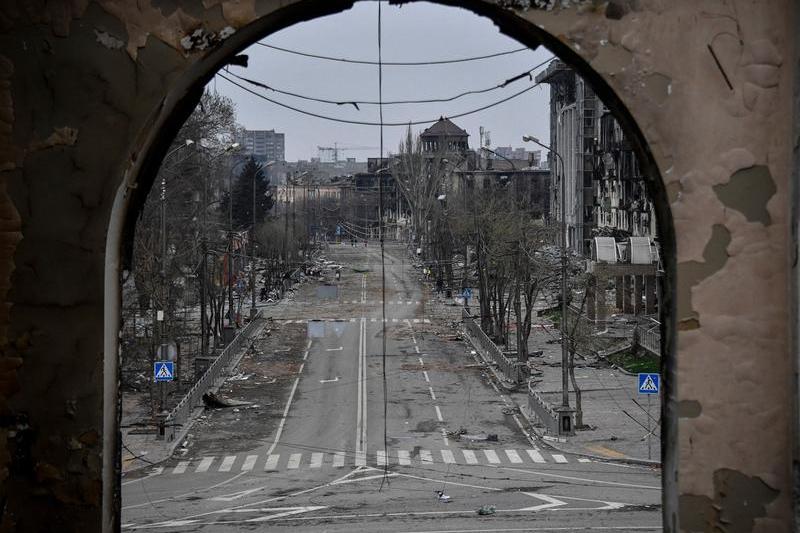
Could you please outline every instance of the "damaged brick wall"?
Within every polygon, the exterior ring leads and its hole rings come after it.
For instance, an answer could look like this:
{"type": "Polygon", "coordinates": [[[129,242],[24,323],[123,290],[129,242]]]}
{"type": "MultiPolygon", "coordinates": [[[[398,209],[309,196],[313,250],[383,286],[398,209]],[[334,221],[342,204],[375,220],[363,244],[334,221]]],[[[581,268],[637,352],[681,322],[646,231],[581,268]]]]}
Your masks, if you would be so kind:
{"type": "MultiPolygon", "coordinates": [[[[677,443],[665,443],[676,454],[678,479],[667,476],[667,510],[680,515],[683,531],[711,531],[723,524],[726,531],[789,531],[791,511],[792,359],[789,346],[789,188],[792,158],[793,4],[791,0],[674,2],[658,0],[567,1],[542,0],[472,0],[456,3],[493,18],[502,30],[530,45],[542,40],[598,85],[629,131],[640,134],[641,151],[663,181],[653,188],[671,265],[666,306],[678,328],[664,337],[676,338],[674,363],[667,378],[676,395],[666,411],[678,428],[677,443]]],[[[7,295],[0,310],[0,530],[47,531],[55,521],[61,531],[100,531],[102,519],[102,444],[114,428],[102,428],[104,392],[103,374],[104,338],[104,287],[109,221],[135,209],[152,182],[152,168],[201,84],[229,57],[257,38],[295,22],[346,9],[352,2],[336,0],[140,0],[65,0],[57,2],[10,0],[0,7],[0,209],[0,291],[7,295]],[[121,197],[122,213],[111,210],[121,197]]],[[[666,474],[675,463],[667,451],[666,474]]]]}

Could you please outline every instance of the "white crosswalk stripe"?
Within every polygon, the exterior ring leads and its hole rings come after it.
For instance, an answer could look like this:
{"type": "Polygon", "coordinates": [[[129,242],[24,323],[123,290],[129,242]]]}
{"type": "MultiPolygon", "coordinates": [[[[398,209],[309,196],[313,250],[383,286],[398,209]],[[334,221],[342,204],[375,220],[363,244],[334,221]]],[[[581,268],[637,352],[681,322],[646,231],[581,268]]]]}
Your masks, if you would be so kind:
{"type": "Polygon", "coordinates": [[[484,450],[484,453],[486,457],[488,462],[492,464],[496,464],[500,463],[500,459],[497,453],[493,450],[484,450]]]}
{"type": "Polygon", "coordinates": [[[299,468],[303,453],[296,453],[290,455],[287,465],[287,469],[295,469],[299,468]]]}
{"type": "Polygon", "coordinates": [[[256,462],[258,458],[258,455],[248,455],[245,459],[244,463],[242,464],[241,471],[249,471],[253,470],[256,462]]]}
{"type": "Polygon", "coordinates": [[[317,453],[312,453],[311,458],[310,465],[309,463],[310,468],[319,468],[322,466],[324,455],[323,453],[315,452],[317,453]]]}
{"type": "Polygon", "coordinates": [[[526,450],[527,453],[530,457],[535,463],[544,463],[546,462],[544,458],[539,451],[535,450],[526,450]]]}
{"type": "Polygon", "coordinates": [[[204,457],[200,462],[197,467],[195,471],[197,473],[202,473],[208,471],[215,458],[213,457],[204,457]]]}
{"type": "Polygon", "coordinates": [[[591,459],[581,457],[583,458],[578,458],[578,461],[583,463],[587,463],[591,462],[591,459]]]}
{"type": "MultiPolygon", "coordinates": [[[[476,465],[485,464],[498,465],[496,464],[551,463],[563,464],[571,462],[567,455],[560,454],[543,454],[538,450],[531,449],[521,450],[510,449],[454,450],[449,449],[433,450],[422,449],[415,452],[415,460],[425,464],[435,463],[476,465]]],[[[390,450],[362,451],[351,453],[341,451],[328,454],[322,452],[285,454],[285,463],[282,469],[293,470],[303,468],[321,469],[326,467],[341,468],[347,465],[364,466],[384,466],[392,464],[395,456],[398,465],[405,466],[411,465],[412,459],[411,450],[390,450]],[[326,461],[326,455],[332,458],[326,461]]],[[[174,474],[185,474],[194,465],[194,473],[216,472],[231,472],[241,456],[242,463],[240,469],[244,473],[254,470],[260,456],[256,454],[224,456],[206,456],[197,461],[184,460],[179,462],[173,467],[154,471],[153,475],[158,475],[164,472],[174,474]],[[216,460],[220,460],[218,467],[213,467],[216,460]]],[[[272,454],[265,457],[264,471],[277,471],[281,462],[281,454],[272,454]]],[[[583,463],[592,462],[587,458],[579,457],[577,461],[583,463]]]]}
{"type": "Polygon", "coordinates": [[[279,454],[273,454],[268,456],[265,464],[264,471],[276,470],[277,466],[280,456],[279,454]]]}
{"type": "Polygon", "coordinates": [[[236,459],[236,456],[226,456],[223,460],[219,468],[219,472],[228,472],[231,470],[234,463],[236,459]]]}
{"type": "Polygon", "coordinates": [[[519,455],[516,450],[505,450],[505,453],[511,463],[522,463],[523,461],[521,457],[519,455]]]}
{"type": "Polygon", "coordinates": [[[344,465],[345,460],[345,456],[344,452],[337,452],[334,454],[333,463],[333,467],[338,468],[343,467],[344,465]]]}
{"type": "Polygon", "coordinates": [[[477,464],[478,460],[474,451],[470,450],[462,450],[465,460],[468,464],[477,464]]]}

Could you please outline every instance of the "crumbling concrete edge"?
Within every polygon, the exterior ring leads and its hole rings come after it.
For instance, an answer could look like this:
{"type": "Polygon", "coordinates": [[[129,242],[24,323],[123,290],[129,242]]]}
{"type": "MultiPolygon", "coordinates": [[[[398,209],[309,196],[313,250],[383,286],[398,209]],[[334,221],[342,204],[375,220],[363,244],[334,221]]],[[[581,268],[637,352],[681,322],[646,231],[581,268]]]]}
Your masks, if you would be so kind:
{"type": "MultiPolygon", "coordinates": [[[[627,456],[620,458],[612,458],[586,453],[569,450],[563,448],[556,445],[536,428],[527,411],[524,406],[521,406],[509,395],[511,402],[518,410],[528,424],[528,429],[539,441],[544,446],[550,448],[563,454],[585,457],[593,460],[613,463],[630,464],[652,467],[661,468],[662,464],[661,461],[643,459],[627,456]]],[[[473,347],[475,353],[480,355],[480,361],[475,357],[476,361],[484,363],[501,386],[503,386],[503,380],[498,374],[491,362],[473,341],[466,331],[462,326],[461,330],[462,336],[469,345],[473,347]]]]}

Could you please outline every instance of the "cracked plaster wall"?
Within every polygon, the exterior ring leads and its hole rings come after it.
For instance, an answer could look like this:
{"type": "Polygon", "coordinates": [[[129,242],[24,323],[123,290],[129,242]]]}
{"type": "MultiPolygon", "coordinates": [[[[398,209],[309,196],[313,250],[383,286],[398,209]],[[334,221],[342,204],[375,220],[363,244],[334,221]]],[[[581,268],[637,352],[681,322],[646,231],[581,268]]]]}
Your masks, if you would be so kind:
{"type": "MultiPolygon", "coordinates": [[[[792,158],[793,3],[789,0],[735,1],[624,0],[550,3],[536,0],[474,0],[464,3],[483,13],[498,12],[504,30],[530,22],[556,38],[556,46],[582,58],[610,85],[635,121],[663,178],[661,216],[673,214],[677,269],[673,289],[677,325],[678,503],[670,505],[687,531],[771,531],[790,531],[792,363],[789,345],[789,188],[792,158]]],[[[298,19],[346,7],[348,2],[268,0],[7,1],[0,5],[0,271],[0,292],[6,295],[0,311],[0,477],[0,530],[37,531],[58,523],[61,531],[99,531],[101,527],[102,473],[103,283],[106,236],[114,196],[124,179],[142,191],[149,183],[135,183],[146,153],[176,104],[196,79],[206,75],[214,56],[248,31],[246,25],[274,12],[276,28],[283,13],[302,6],[298,19]]]]}

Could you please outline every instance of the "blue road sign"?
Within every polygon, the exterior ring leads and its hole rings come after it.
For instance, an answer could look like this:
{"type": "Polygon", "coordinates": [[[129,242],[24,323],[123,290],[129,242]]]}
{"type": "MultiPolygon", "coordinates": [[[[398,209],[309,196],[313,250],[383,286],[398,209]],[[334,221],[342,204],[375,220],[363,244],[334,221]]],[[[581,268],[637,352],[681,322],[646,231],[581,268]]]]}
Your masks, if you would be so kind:
{"type": "Polygon", "coordinates": [[[472,289],[469,287],[465,287],[462,291],[462,296],[467,299],[471,299],[472,297],[472,289]]]}
{"type": "Polygon", "coordinates": [[[154,363],[154,377],[156,382],[167,381],[172,381],[174,378],[174,363],[171,361],[158,361],[154,363]]]}
{"type": "Polygon", "coordinates": [[[660,391],[660,375],[657,373],[638,373],[638,393],[643,394],[658,394],[660,391]]]}

